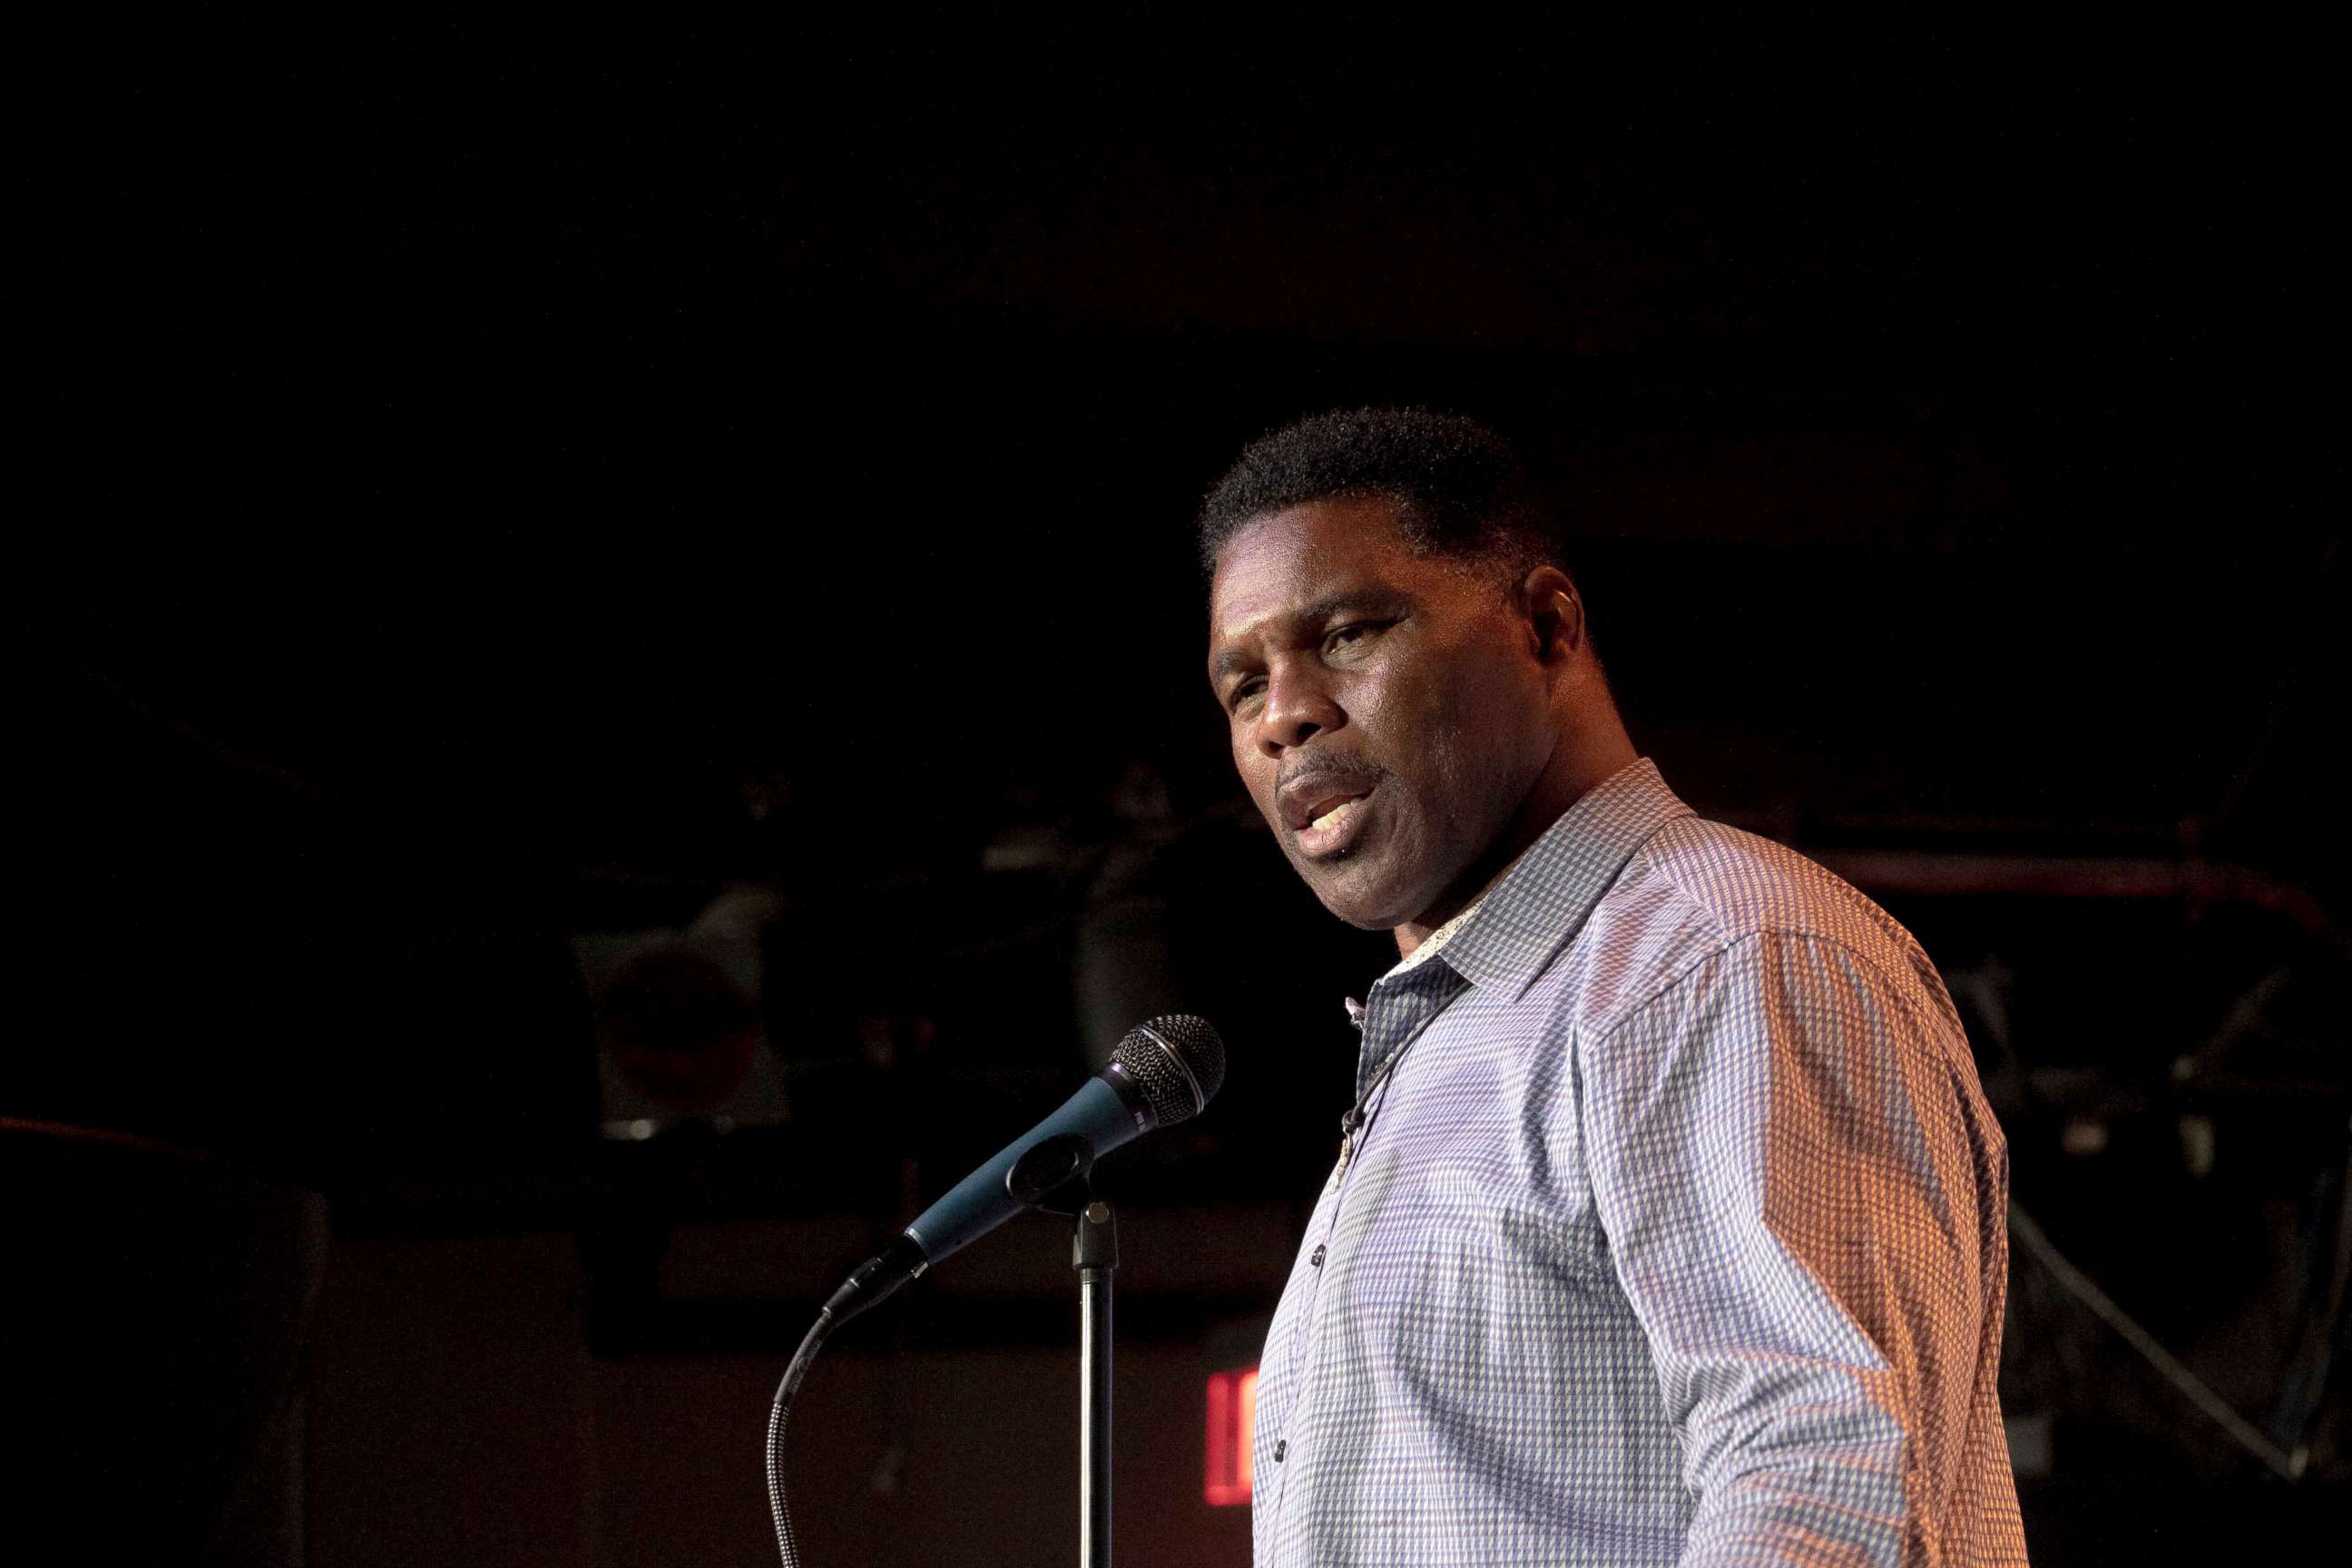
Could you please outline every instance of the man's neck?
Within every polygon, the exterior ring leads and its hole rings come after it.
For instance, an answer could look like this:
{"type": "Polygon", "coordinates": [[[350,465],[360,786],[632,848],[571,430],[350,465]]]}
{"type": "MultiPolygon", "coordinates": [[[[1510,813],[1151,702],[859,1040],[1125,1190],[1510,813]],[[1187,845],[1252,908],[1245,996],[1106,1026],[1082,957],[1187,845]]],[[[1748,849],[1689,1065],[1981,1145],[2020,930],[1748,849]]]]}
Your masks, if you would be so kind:
{"type": "Polygon", "coordinates": [[[1419,960],[1444,945],[1475,911],[1485,896],[1484,891],[1450,919],[1427,932],[1408,948],[1399,935],[1400,960],[1390,973],[1394,974],[1415,965],[1419,960]]]}
{"type": "Polygon", "coordinates": [[[1507,874],[1515,861],[1578,801],[1638,759],[1639,754],[1621,731],[1612,744],[1556,781],[1548,777],[1531,793],[1505,832],[1449,893],[1421,916],[1392,930],[1401,958],[1409,958],[1434,931],[1479,901],[1507,874]]]}

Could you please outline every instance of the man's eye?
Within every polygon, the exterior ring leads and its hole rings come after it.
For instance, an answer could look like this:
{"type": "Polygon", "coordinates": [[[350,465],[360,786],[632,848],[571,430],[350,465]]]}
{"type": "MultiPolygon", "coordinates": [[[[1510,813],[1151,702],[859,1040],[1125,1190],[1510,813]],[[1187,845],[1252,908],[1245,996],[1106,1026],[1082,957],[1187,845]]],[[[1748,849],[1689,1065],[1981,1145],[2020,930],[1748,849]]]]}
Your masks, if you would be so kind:
{"type": "Polygon", "coordinates": [[[1336,629],[1328,634],[1324,641],[1324,647],[1327,654],[1362,641],[1382,628],[1379,623],[1354,623],[1336,629]]]}
{"type": "Polygon", "coordinates": [[[1264,685],[1262,680],[1253,679],[1244,682],[1235,688],[1229,698],[1229,708],[1236,712],[1262,691],[1264,685]]]}

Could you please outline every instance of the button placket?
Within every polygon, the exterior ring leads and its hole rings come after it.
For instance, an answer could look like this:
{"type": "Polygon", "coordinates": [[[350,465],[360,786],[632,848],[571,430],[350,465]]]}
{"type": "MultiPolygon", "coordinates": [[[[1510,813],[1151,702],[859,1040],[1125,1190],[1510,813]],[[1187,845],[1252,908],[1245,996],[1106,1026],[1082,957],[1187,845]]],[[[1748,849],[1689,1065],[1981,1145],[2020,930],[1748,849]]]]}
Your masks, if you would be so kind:
{"type": "MultiPolygon", "coordinates": [[[[1328,1321],[1339,1309],[1337,1296],[1322,1288],[1327,1267],[1334,1266],[1329,1243],[1336,1234],[1347,1199],[1347,1180],[1373,1120],[1368,1114],[1349,1140],[1316,1213],[1320,1225],[1310,1225],[1310,1234],[1321,1233],[1305,1258],[1308,1273],[1295,1279],[1300,1297],[1291,1335],[1291,1384],[1283,1411],[1260,1410],[1286,1428],[1312,1419],[1328,1321]]],[[[1417,984],[1376,986],[1370,1008],[1349,1005],[1350,1021],[1366,1034],[1359,1066],[1359,1101],[1377,1084],[1380,1098],[1386,1098],[1385,1072],[1374,1080],[1373,1072],[1424,1030],[1469,984],[1438,965],[1417,984]]],[[[1286,1471],[1288,1440],[1286,1433],[1265,1453],[1268,1468],[1261,1500],[1262,1520],[1282,1518],[1287,1510],[1287,1489],[1274,1466],[1286,1471]]]]}

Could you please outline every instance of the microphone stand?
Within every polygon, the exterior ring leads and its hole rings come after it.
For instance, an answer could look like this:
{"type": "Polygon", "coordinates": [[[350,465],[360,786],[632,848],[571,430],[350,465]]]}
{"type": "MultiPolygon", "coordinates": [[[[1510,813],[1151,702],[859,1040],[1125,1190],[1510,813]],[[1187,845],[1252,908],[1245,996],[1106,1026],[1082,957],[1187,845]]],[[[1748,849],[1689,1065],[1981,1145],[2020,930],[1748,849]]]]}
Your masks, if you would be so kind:
{"type": "Polygon", "coordinates": [[[1007,1193],[1027,1207],[1074,1216],[1073,1267],[1078,1278],[1081,1316],[1079,1526],[1080,1568],[1112,1568],[1112,1277],[1118,1264],[1115,1213],[1109,1202],[1093,1195],[1089,1178],[1093,1152],[1082,1138],[1066,1136],[1046,1140],[1024,1153],[1005,1176],[1007,1193]]]}
{"type": "Polygon", "coordinates": [[[1112,1562],[1112,1277],[1118,1263],[1115,1215],[1108,1202],[1094,1198],[1077,1211],[1073,1261],[1078,1277],[1081,1306],[1080,1380],[1081,1469],[1079,1500],[1080,1568],[1110,1568],[1112,1562]]]}

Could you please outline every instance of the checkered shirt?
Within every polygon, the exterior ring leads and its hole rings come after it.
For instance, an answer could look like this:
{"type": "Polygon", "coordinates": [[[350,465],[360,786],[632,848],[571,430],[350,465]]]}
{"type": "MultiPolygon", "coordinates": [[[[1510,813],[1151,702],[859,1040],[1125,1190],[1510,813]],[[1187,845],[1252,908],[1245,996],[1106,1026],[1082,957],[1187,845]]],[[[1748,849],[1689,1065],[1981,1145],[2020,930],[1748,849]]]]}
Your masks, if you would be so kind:
{"type": "Polygon", "coordinates": [[[2006,1151],[1943,984],[1910,934],[1852,888],[1792,851],[1690,814],[1644,759],[1588,794],[1515,863],[1438,955],[1382,978],[1366,999],[1358,1078],[1370,1117],[1318,1203],[1264,1350],[1254,1440],[1255,1562],[1261,1568],[1370,1564],[2011,1564],[2026,1561],[1995,1384],[2006,1276],[2006,1151]]]}

